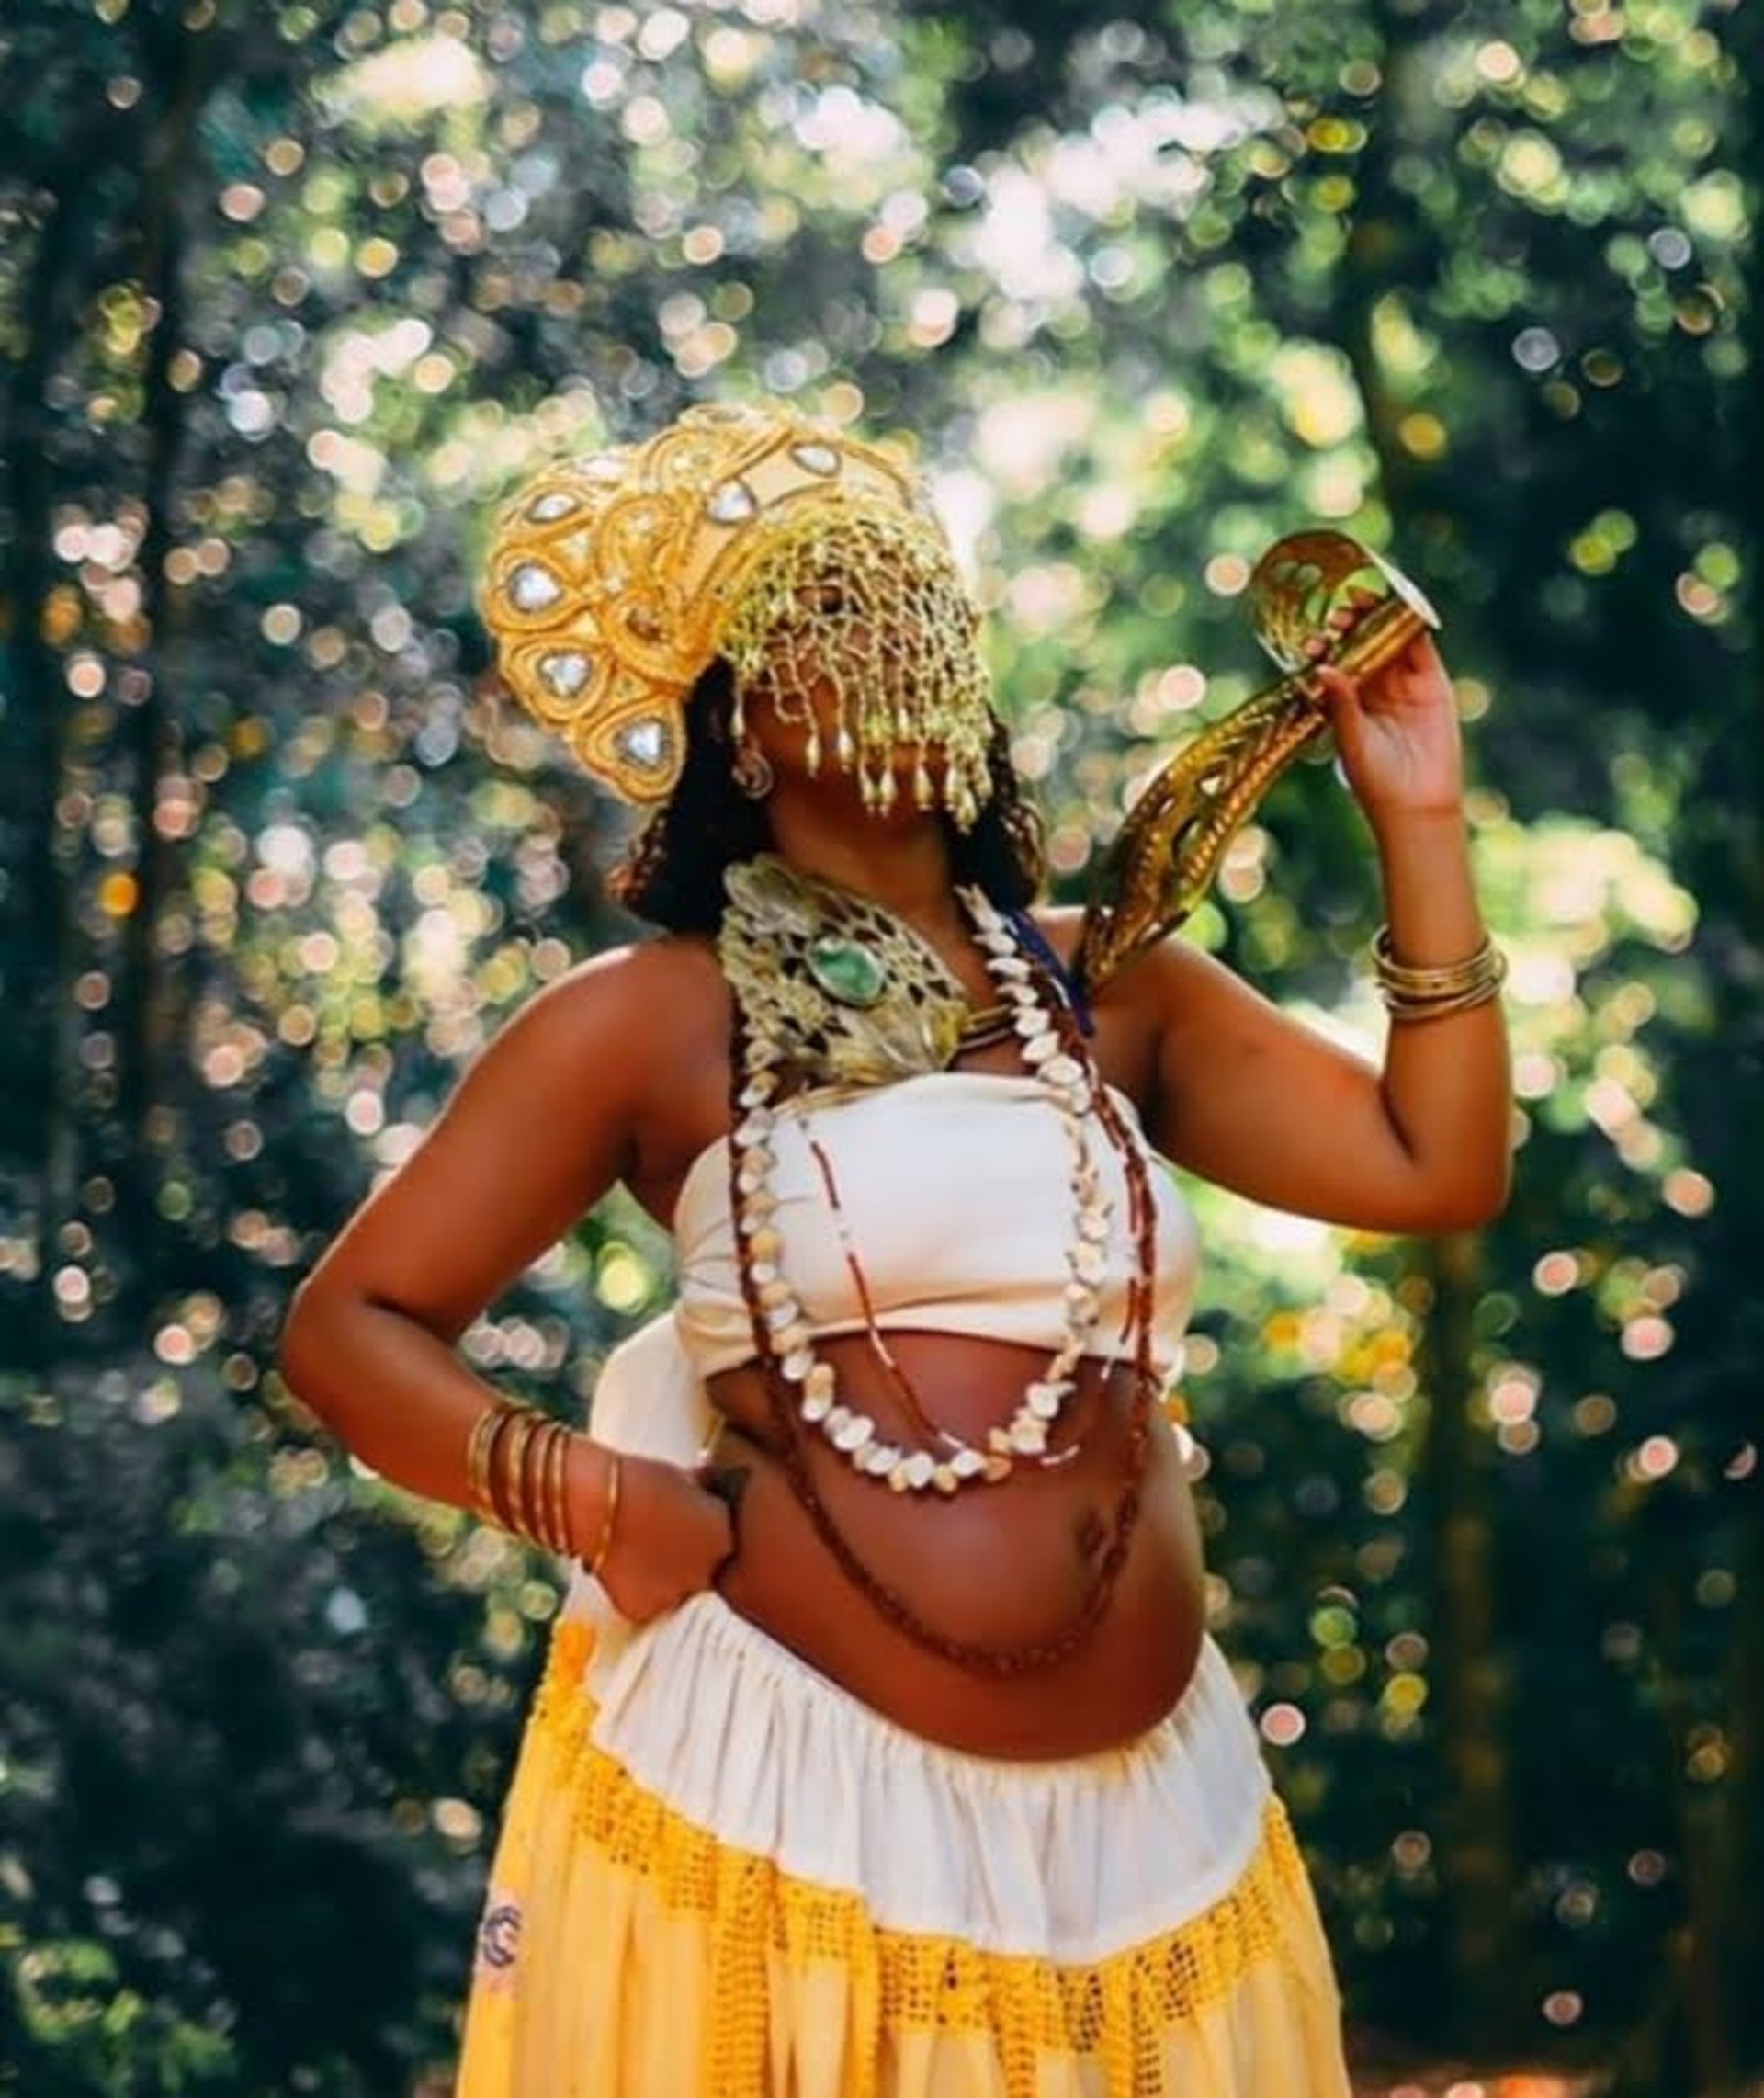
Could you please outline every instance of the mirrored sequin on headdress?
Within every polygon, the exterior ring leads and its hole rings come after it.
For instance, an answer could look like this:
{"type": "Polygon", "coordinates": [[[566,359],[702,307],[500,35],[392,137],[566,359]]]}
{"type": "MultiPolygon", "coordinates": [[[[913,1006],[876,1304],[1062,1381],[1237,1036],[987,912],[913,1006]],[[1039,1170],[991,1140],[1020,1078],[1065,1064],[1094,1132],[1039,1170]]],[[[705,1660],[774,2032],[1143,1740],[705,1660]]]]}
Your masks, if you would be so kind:
{"type": "MultiPolygon", "coordinates": [[[[906,678],[897,723],[916,743],[933,743],[966,795],[984,800],[984,765],[975,779],[968,748],[981,732],[967,716],[990,717],[973,632],[974,618],[943,535],[915,475],[886,450],[777,406],[692,407],[653,438],[548,467],[504,506],[493,527],[480,605],[509,689],[541,722],[562,734],[582,764],[617,794],[639,804],[664,800],[677,781],[684,754],[684,705],[695,681],[722,652],[729,624],[768,552],[816,544],[822,527],[852,547],[883,546],[888,565],[924,577],[940,565],[955,582],[949,603],[974,662],[970,671],[906,678]],[[905,719],[907,698],[938,690],[936,722],[905,719]],[[965,714],[956,720],[948,695],[959,685],[965,714]]],[[[851,749],[833,754],[855,770],[862,723],[848,726],[851,749]]],[[[956,653],[945,631],[937,641],[943,657],[956,653]]]]}

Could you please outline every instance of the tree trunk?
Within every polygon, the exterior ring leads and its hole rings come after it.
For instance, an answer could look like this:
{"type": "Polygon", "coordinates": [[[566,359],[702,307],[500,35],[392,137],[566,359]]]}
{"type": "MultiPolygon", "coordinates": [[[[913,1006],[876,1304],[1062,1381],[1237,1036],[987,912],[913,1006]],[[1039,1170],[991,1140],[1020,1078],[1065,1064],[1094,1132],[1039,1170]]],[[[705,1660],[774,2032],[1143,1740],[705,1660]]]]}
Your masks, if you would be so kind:
{"type": "Polygon", "coordinates": [[[70,701],[46,628],[53,579],[49,385],[66,330],[67,293],[84,258],[83,212],[100,164],[74,147],[47,195],[21,308],[23,346],[9,387],[6,445],[11,535],[4,578],[12,675],[5,727],[11,878],[1,893],[7,1026],[0,1034],[0,1082],[10,1115],[3,1151],[20,1209],[28,1212],[34,1243],[33,1277],[17,1329],[20,1366],[40,1376],[52,1359],[62,1330],[51,1290],[60,1230],[71,1208],[77,1167],[77,1132],[70,1096],[72,1004],[64,991],[73,943],[74,900],[69,853],[62,847],[58,812],[64,776],[70,701]]]}
{"type": "Polygon", "coordinates": [[[1736,1583],[1726,1688],[1728,1754],[1706,1953],[1724,1968],[1725,1998],[1736,2021],[1734,2054],[1747,2074],[1764,2070],[1764,2021],[1756,1978],[1764,1971],[1764,1924],[1758,1894],[1764,1878],[1764,1491],[1760,1486],[1757,1382],[1764,1354],[1764,1311],[1757,1289],[1764,1265],[1764,1181],[1755,1163],[1764,1134],[1764,17],[1756,6],[1733,11],[1725,33],[1734,63],[1736,127],[1751,197],[1751,239],[1745,264],[1745,323],[1750,333],[1750,366],[1739,387],[1729,500],[1745,561],[1746,694],[1737,734],[1713,737],[1699,800],[1723,815],[1719,828],[1697,833],[1698,853],[1686,876],[1711,911],[1717,1005],[1711,1042],[1713,1084],[1684,1086],[1699,1154],[1706,1162],[1725,1162],[1704,1269],[1723,1297],[1716,1312],[1724,1368],[1717,1402],[1723,1498],[1732,1505],[1736,1583]]]}
{"type": "Polygon", "coordinates": [[[122,715],[121,744],[130,764],[134,806],[137,895],[124,935],[124,960],[117,999],[119,1140],[118,1206],[125,1316],[144,1317],[164,1268],[165,1225],[159,1210],[160,1162],[173,1133],[165,1119],[175,1093],[169,1051],[175,1036],[175,985],[157,944],[160,921],[177,878],[183,849],[161,832],[157,813],[162,783],[180,764],[182,742],[167,663],[172,594],[164,565],[174,539],[173,497],[185,426],[185,397],[170,382],[171,363],[183,334],[182,194],[189,179],[211,38],[170,26],[146,40],[145,66],[156,108],[148,132],[141,172],[141,293],[152,308],[143,380],[143,532],[139,553],[147,637],[143,656],[144,692],[122,715]]]}
{"type": "Polygon", "coordinates": [[[1430,1707],[1444,1788],[1435,1850],[1447,1925],[1452,2037],[1471,2051],[1492,2037],[1502,1999],[1515,1888],[1510,1783],[1510,1668],[1501,1648],[1496,1597],[1495,1545],[1488,1451],[1472,1414],[1470,1376],[1474,1310],[1480,1292],[1481,1261],[1476,1235],[1458,1231],[1425,1242],[1417,1267],[1432,1289],[1417,1367],[1428,1403],[1427,1430],[1416,1470],[1431,1531],[1429,1587],[1430,1707]]]}

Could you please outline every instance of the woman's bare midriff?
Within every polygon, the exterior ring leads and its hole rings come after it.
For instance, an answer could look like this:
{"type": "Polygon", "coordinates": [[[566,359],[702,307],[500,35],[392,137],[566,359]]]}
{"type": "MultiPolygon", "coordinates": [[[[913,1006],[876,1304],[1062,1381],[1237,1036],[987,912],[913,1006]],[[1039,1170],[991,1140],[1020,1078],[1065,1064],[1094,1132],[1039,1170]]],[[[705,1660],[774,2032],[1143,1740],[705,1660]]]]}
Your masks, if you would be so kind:
{"type": "MultiPolygon", "coordinates": [[[[792,1491],[777,1455],[780,1440],[761,1374],[751,1365],[714,1377],[709,1393],[725,1421],[712,1461],[752,1468],[741,1504],[739,1557],[718,1583],[729,1605],[867,1704],[920,1735],[967,1752],[1021,1760],[1071,1756],[1123,1742],[1154,1724],[1175,1705],[1193,1671],[1203,1627],[1204,1580],[1198,1525],[1174,1434],[1154,1402],[1139,1522],[1104,1615],[1074,1654],[1048,1667],[1006,1677],[980,1674],[927,1650],[886,1621],[841,1568],[792,1491]]],[[[1057,1469],[1020,1469],[1001,1485],[967,1487],[956,1496],[898,1494],[857,1475],[817,1436],[806,1440],[816,1491],[854,1551],[921,1618],[950,1639],[1010,1645],[1055,1638],[1077,1616],[1112,1532],[1129,1442],[1132,1366],[1089,1359],[1049,1446],[1056,1452],[1080,1440],[1080,1454],[1057,1469]]],[[[889,1333],[888,1342],[933,1419],[983,1446],[986,1427],[1008,1418],[1046,1356],[1012,1344],[947,1333],[889,1333]]],[[[862,1335],[840,1335],[817,1344],[837,1372],[844,1401],[871,1414],[889,1438],[914,1447],[923,1442],[862,1335]]]]}

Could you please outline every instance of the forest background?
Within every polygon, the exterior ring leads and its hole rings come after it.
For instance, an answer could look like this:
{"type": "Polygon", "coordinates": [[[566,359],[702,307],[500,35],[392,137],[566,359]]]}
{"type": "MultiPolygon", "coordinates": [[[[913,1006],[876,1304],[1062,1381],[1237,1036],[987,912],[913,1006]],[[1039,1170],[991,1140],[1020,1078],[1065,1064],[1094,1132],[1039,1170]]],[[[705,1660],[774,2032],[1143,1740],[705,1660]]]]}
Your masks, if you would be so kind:
{"type": "MultiPolygon", "coordinates": [[[[1439,604],[1466,725],[1474,858],[1487,920],[1510,955],[1517,1185],[1483,1230],[1408,1242],[1325,1228],[1191,1185],[1208,1251],[1182,1390],[1204,1451],[1211,1605],[1317,1878],[1367,2085],[1709,2097],[1743,2089],[1764,2055],[1764,1542],[1757,1451],[1764,1332],[1764,878],[1758,565],[1764,416],[1756,351],[1764,7],[1731,0],[1193,0],[1150,7],[866,1],[8,0],[0,33],[0,2085],[35,2097],[444,2090],[495,1818],[559,1583],[538,1558],[352,1465],[279,1382],[274,1349],[291,1287],[371,1182],[406,1155],[471,1056],[537,986],[631,928],[604,892],[621,816],[493,687],[471,593],[493,504],[537,459],[650,431],[688,400],[770,395],[915,443],[986,602],[1000,694],[1049,821],[1057,893],[1072,899],[1148,766],[1265,679],[1240,597],[1254,556],[1282,529],[1336,523],[1394,554],[1439,604]]],[[[1297,1015],[1375,1056],[1384,1025],[1363,951],[1380,908],[1370,836],[1325,751],[1278,783],[1186,931],[1297,1015]]],[[[562,1241],[462,1342],[486,1376],[578,1415],[607,1347],[666,1297],[666,1245],[616,1198],[562,1241]]]]}

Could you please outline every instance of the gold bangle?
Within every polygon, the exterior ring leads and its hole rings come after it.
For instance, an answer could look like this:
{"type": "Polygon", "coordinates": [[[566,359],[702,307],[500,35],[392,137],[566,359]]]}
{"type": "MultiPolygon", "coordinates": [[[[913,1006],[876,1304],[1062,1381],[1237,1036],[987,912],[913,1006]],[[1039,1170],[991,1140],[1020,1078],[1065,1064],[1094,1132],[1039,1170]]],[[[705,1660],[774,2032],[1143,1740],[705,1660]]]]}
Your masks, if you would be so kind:
{"type": "Polygon", "coordinates": [[[495,1418],[485,1438],[483,1460],[484,1494],[488,1520],[497,1526],[507,1530],[510,1525],[499,1482],[503,1438],[517,1418],[520,1409],[512,1403],[503,1401],[494,1409],[495,1418]]]}
{"type": "Polygon", "coordinates": [[[1389,1016],[1394,1021],[1423,1020],[1466,1009],[1492,999],[1498,993],[1498,979],[1492,979],[1479,986],[1473,987],[1453,997],[1410,1001],[1386,994],[1385,1002],[1389,1016]]]}
{"type": "Polygon", "coordinates": [[[552,1550],[551,1483],[552,1457],[560,1424],[548,1418],[538,1429],[529,1464],[533,1480],[532,1532],[535,1541],[552,1550]]]}
{"type": "Polygon", "coordinates": [[[1425,967],[1398,964],[1390,952],[1388,924],[1381,925],[1373,937],[1372,953],[1380,993],[1393,1019],[1414,1020],[1430,1018],[1465,1009],[1494,997],[1507,975],[1507,958],[1487,932],[1476,952],[1454,963],[1425,967]]]}
{"type": "Polygon", "coordinates": [[[494,1521],[494,1512],[489,1498],[489,1461],[491,1446],[506,1409],[503,1402],[498,1401],[486,1405],[473,1424],[468,1443],[467,1460],[468,1496],[470,1506],[482,1521],[494,1521]]]}
{"type": "MultiPolygon", "coordinates": [[[[561,1556],[577,1557],[568,1486],[570,1447],[575,1433],[567,1423],[545,1417],[530,1405],[499,1399],[487,1405],[473,1424],[468,1443],[468,1490],[472,1507],[481,1519],[561,1556]]],[[[610,1547],[618,1503],[621,1472],[618,1453],[614,1452],[600,1542],[588,1571],[596,1571],[610,1547]]]]}
{"type": "Polygon", "coordinates": [[[535,1490],[542,1474],[542,1462],[548,1423],[536,1412],[532,1425],[520,1452],[517,1475],[518,1500],[516,1526],[519,1534],[528,1542],[541,1543],[540,1510],[535,1490]]]}
{"type": "Polygon", "coordinates": [[[1496,970],[1504,970],[1505,958],[1487,932],[1473,953],[1448,964],[1413,965],[1397,962],[1391,949],[1388,924],[1378,926],[1371,944],[1372,957],[1380,983],[1399,992],[1420,996],[1453,994],[1483,981],[1496,970]]]}
{"type": "Polygon", "coordinates": [[[561,1424],[554,1444],[550,1480],[551,1492],[551,1524],[553,1534],[553,1549],[562,1556],[572,1557],[567,1491],[569,1457],[575,1431],[561,1424]]]}
{"type": "Polygon", "coordinates": [[[601,1534],[594,1555],[588,1563],[587,1571],[597,1577],[605,1559],[612,1541],[619,1497],[621,1475],[621,1453],[616,1450],[610,1453],[610,1469],[605,1512],[604,1515],[601,1534]]]}
{"type": "Polygon", "coordinates": [[[537,1431],[528,1467],[532,1480],[529,1536],[549,1552],[557,1549],[555,1526],[552,1514],[554,1454],[562,1435],[568,1432],[561,1423],[547,1418],[537,1431]]]}
{"type": "Polygon", "coordinates": [[[501,1458],[503,1492],[497,1503],[504,1527],[516,1534],[524,1534],[521,1473],[527,1446],[538,1424],[533,1409],[523,1404],[511,1409],[511,1419],[505,1437],[500,1440],[496,1455],[501,1458]]]}

